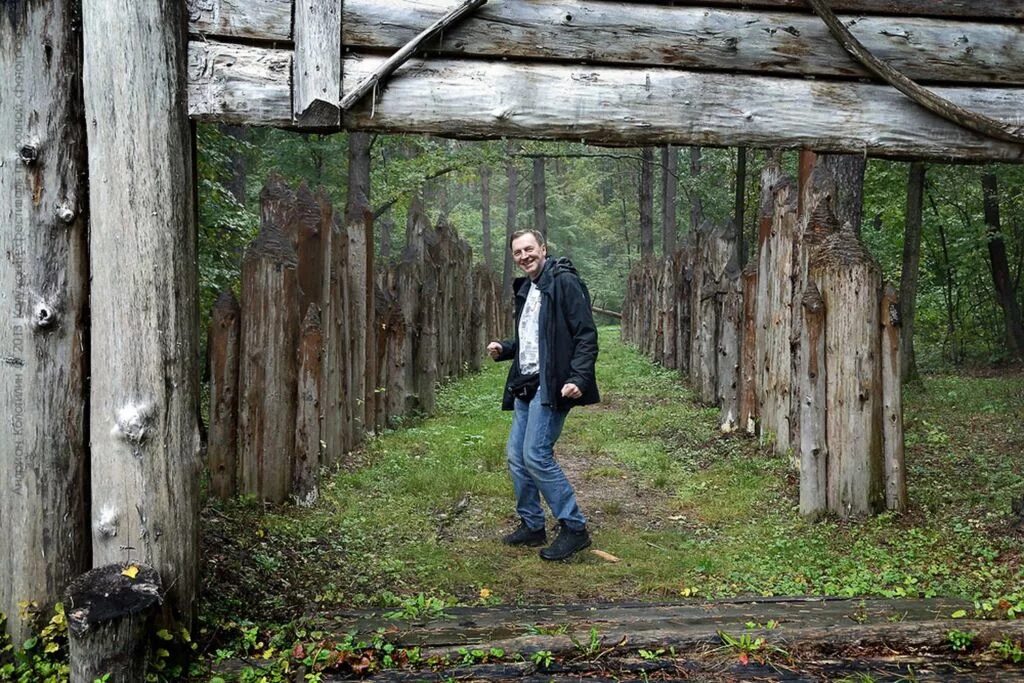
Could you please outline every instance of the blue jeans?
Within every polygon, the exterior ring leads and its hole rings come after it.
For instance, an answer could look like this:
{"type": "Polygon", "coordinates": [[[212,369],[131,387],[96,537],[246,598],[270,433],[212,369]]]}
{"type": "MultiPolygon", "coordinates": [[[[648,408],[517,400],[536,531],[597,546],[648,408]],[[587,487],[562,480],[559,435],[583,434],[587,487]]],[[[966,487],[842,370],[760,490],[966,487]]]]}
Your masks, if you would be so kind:
{"type": "Polygon", "coordinates": [[[542,495],[554,517],[571,529],[578,530],[585,527],[586,520],[579,509],[574,490],[555,459],[553,449],[568,414],[568,410],[557,410],[545,403],[543,381],[532,401],[515,400],[513,423],[506,450],[509,468],[516,498],[516,511],[529,529],[539,529],[545,527],[545,516],[539,499],[542,495]]]}

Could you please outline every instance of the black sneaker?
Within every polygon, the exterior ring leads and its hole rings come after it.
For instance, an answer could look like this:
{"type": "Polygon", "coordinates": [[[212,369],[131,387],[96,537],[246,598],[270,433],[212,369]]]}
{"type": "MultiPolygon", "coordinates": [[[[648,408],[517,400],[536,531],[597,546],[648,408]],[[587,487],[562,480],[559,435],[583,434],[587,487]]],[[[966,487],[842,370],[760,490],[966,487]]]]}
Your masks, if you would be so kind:
{"type": "Polygon", "coordinates": [[[560,523],[560,531],[554,542],[549,546],[540,551],[540,557],[545,560],[556,561],[567,559],[577,552],[591,546],[591,537],[585,528],[577,531],[571,529],[563,523],[560,523]]]}
{"type": "Polygon", "coordinates": [[[502,538],[502,543],[511,546],[520,546],[535,547],[545,544],[547,538],[545,528],[533,529],[528,528],[525,523],[521,522],[519,527],[511,533],[506,535],[502,538]]]}

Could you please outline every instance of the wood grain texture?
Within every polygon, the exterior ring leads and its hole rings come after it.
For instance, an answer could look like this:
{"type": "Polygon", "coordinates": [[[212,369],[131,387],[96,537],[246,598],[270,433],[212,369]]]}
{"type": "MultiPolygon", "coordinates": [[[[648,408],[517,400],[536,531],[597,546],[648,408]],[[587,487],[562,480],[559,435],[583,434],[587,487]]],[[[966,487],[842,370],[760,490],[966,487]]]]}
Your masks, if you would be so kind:
{"type": "Polygon", "coordinates": [[[191,40],[188,46],[188,89],[189,113],[193,118],[230,123],[287,126],[292,125],[291,102],[291,74],[292,50],[261,48],[233,44],[191,40]]]}
{"type": "Polygon", "coordinates": [[[295,434],[295,459],[291,495],[300,506],[309,506],[315,503],[318,497],[318,477],[322,462],[321,429],[321,389],[323,340],[319,304],[310,303],[303,320],[297,354],[297,400],[295,434]]]}
{"type": "Polygon", "coordinates": [[[86,514],[85,367],[87,282],[86,135],[81,86],[81,47],[77,3],[60,0],[55,2],[5,4],[0,15],[0,206],[0,524],[0,612],[8,615],[8,630],[17,645],[29,636],[29,624],[19,616],[18,602],[28,600],[48,611],[70,579],[88,567],[89,549],[86,514]]]}
{"type": "Polygon", "coordinates": [[[206,36],[222,36],[235,38],[278,41],[290,41],[292,37],[292,24],[293,4],[292,0],[185,0],[189,17],[189,32],[206,36]]]}
{"type": "Polygon", "coordinates": [[[139,559],[157,568],[169,591],[164,602],[187,622],[192,618],[197,587],[199,454],[196,233],[192,141],[187,112],[185,9],[182,3],[138,3],[125,1],[89,0],[82,3],[84,51],[84,94],[88,135],[91,283],[91,382],[90,413],[93,561],[97,565],[139,559]]]}
{"type": "MultiPolygon", "coordinates": [[[[617,2],[492,0],[469,19],[423,46],[432,56],[518,59],[676,67],[688,69],[829,77],[867,77],[871,74],[843,49],[820,19],[812,15],[783,11],[652,5],[617,2]]],[[[842,18],[852,32],[874,55],[917,81],[934,82],[1021,84],[1024,80],[1024,33],[1015,25],[932,18],[847,15],[842,18]]],[[[348,0],[344,7],[342,40],[346,48],[396,50],[449,10],[450,0],[348,0]]]]}
{"type": "MultiPolygon", "coordinates": [[[[834,11],[901,16],[915,16],[920,15],[962,18],[975,18],[988,20],[1009,19],[1017,21],[1024,20],[1024,2],[1020,0],[1002,0],[995,2],[988,0],[833,0],[831,4],[834,11]]],[[[649,3],[704,6],[764,8],[768,9],[781,8],[810,12],[805,0],[624,0],[630,4],[645,4],[649,3]]]]}
{"type": "Polygon", "coordinates": [[[880,319],[882,330],[880,363],[881,367],[882,419],[886,509],[903,513],[907,508],[908,501],[904,445],[902,383],[901,323],[899,293],[892,284],[885,284],[880,304],[880,319]]]}
{"type": "Polygon", "coordinates": [[[802,293],[799,309],[803,318],[801,329],[801,348],[799,372],[796,378],[798,387],[800,479],[799,492],[799,513],[806,518],[815,518],[827,511],[827,469],[828,453],[826,427],[827,406],[825,348],[825,313],[824,302],[815,283],[809,282],[802,293]]]}
{"type": "Polygon", "coordinates": [[[341,75],[341,0],[296,0],[294,7],[294,55],[292,65],[292,97],[293,115],[296,125],[303,127],[337,127],[340,121],[341,75]]]}
{"type": "Polygon", "coordinates": [[[207,353],[209,369],[210,419],[208,435],[207,462],[210,475],[210,493],[221,499],[228,499],[237,494],[237,436],[238,432],[240,335],[241,309],[238,301],[230,290],[225,290],[219,296],[212,309],[208,334],[207,353]]]}

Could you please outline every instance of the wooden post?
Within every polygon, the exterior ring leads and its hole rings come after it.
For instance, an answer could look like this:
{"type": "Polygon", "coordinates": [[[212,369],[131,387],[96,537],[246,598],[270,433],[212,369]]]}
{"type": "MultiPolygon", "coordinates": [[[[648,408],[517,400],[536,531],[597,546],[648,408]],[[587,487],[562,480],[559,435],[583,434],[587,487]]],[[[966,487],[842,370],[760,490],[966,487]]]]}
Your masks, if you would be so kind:
{"type": "Polygon", "coordinates": [[[811,257],[810,276],[817,284],[825,306],[826,387],[828,464],[828,508],[842,518],[874,513],[884,509],[882,418],[882,391],[879,356],[880,342],[879,300],[881,287],[880,268],[847,224],[847,228],[829,236],[811,257]]]}
{"type": "Polygon", "coordinates": [[[717,338],[717,389],[720,411],[719,424],[722,432],[730,433],[740,428],[742,424],[739,410],[741,375],[741,354],[742,336],[744,327],[743,318],[742,284],[738,262],[738,255],[733,247],[732,257],[723,276],[723,291],[717,338]]]}
{"type": "Polygon", "coordinates": [[[209,366],[210,416],[207,457],[211,480],[210,485],[211,494],[222,499],[230,498],[237,493],[238,385],[239,380],[240,332],[241,309],[238,301],[230,290],[224,290],[219,296],[212,309],[208,337],[207,354],[209,366]]]}
{"type": "Polygon", "coordinates": [[[345,222],[348,239],[348,285],[350,300],[348,327],[350,334],[350,351],[348,369],[348,400],[352,418],[351,431],[353,444],[361,442],[365,431],[372,428],[374,416],[373,389],[375,373],[373,361],[375,357],[374,330],[371,322],[373,310],[372,225],[372,211],[369,205],[369,152],[370,136],[365,133],[352,133],[349,137],[348,197],[345,212],[345,222]]]}
{"type": "Polygon", "coordinates": [[[260,499],[278,503],[284,501],[292,490],[292,470],[294,457],[297,390],[296,350],[300,331],[299,293],[296,255],[285,229],[290,223],[296,197],[279,176],[271,176],[261,194],[261,230],[255,241],[247,249],[242,262],[241,335],[239,433],[239,485],[241,493],[255,495],[260,499]]]}
{"type": "Polygon", "coordinates": [[[101,0],[82,1],[84,53],[83,85],[88,138],[91,284],[91,384],[90,413],[93,563],[99,565],[138,559],[154,566],[167,584],[167,601],[185,621],[192,620],[197,585],[199,448],[198,395],[196,220],[193,139],[189,124],[185,89],[187,28],[184,3],[112,3],[101,0]]]}
{"type": "Polygon", "coordinates": [[[888,511],[905,512],[907,505],[907,489],[904,448],[902,392],[902,368],[900,303],[898,293],[892,284],[886,284],[881,301],[880,319],[882,327],[881,352],[881,371],[883,414],[883,438],[886,504],[888,511]]]}
{"type": "Polygon", "coordinates": [[[342,87],[341,40],[341,0],[304,0],[294,3],[294,55],[292,65],[293,103],[293,119],[299,127],[336,127],[340,124],[342,87]]]}
{"type": "Polygon", "coordinates": [[[0,13],[0,172],[0,426],[0,539],[0,613],[6,614],[13,643],[21,644],[33,626],[21,618],[18,602],[30,601],[43,612],[59,599],[60,588],[89,565],[89,546],[85,506],[87,500],[85,423],[87,326],[84,319],[89,290],[86,244],[85,121],[82,111],[80,32],[77,2],[61,0],[45,3],[6,3],[0,13]]]}
{"type": "Polygon", "coordinates": [[[304,318],[299,339],[297,363],[298,368],[295,443],[295,458],[293,472],[292,495],[300,506],[311,506],[318,498],[317,478],[322,460],[321,419],[321,379],[323,338],[319,305],[311,302],[304,318]]]}
{"type": "Polygon", "coordinates": [[[297,256],[297,272],[299,288],[299,312],[304,316],[312,304],[319,308],[323,299],[324,237],[330,227],[331,213],[328,200],[321,189],[316,197],[312,194],[304,181],[295,193],[295,203],[287,230],[297,256]]]}
{"type": "Polygon", "coordinates": [[[348,237],[328,205],[325,220],[328,224],[324,273],[322,328],[324,339],[324,378],[322,404],[324,412],[323,439],[325,446],[324,459],[327,464],[336,463],[352,447],[351,410],[349,403],[348,376],[351,362],[350,334],[348,256],[348,237]]]}
{"type": "Polygon", "coordinates": [[[800,307],[803,317],[801,347],[804,351],[801,355],[800,373],[797,378],[799,383],[800,463],[799,512],[805,517],[814,519],[827,510],[827,469],[828,451],[826,437],[826,422],[827,406],[826,377],[825,314],[824,303],[816,285],[811,280],[804,291],[800,307]]]}
{"type": "Polygon", "coordinates": [[[741,275],[743,283],[743,333],[741,347],[741,382],[739,408],[740,416],[740,424],[748,435],[756,435],[758,426],[756,341],[758,330],[756,323],[757,314],[756,310],[758,281],[758,269],[756,261],[750,261],[744,268],[741,275]]]}
{"type": "Polygon", "coordinates": [[[158,572],[148,565],[115,563],[96,568],[74,579],[66,589],[65,606],[69,635],[70,667],[69,683],[93,683],[100,680],[110,683],[133,683],[146,679],[149,648],[149,626],[154,615],[154,608],[160,604],[163,588],[158,572]]]}

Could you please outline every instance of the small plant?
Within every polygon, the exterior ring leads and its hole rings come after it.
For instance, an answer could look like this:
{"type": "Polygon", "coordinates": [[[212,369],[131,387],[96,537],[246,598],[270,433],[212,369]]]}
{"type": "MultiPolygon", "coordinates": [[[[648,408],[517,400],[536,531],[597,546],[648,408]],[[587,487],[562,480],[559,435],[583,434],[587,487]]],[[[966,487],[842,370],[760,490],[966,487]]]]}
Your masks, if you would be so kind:
{"type": "Polygon", "coordinates": [[[733,636],[723,631],[717,631],[724,644],[722,649],[728,649],[735,653],[739,661],[744,665],[748,664],[751,658],[763,663],[771,653],[786,654],[783,650],[777,647],[768,645],[763,637],[753,637],[748,632],[737,636],[733,636]]]}
{"type": "Polygon", "coordinates": [[[643,649],[638,650],[638,654],[643,660],[647,661],[651,661],[656,660],[660,657],[665,654],[665,650],[662,647],[652,651],[643,649]]]}
{"type": "Polygon", "coordinates": [[[762,623],[751,621],[745,623],[745,628],[752,630],[756,629],[773,630],[779,627],[779,622],[776,620],[768,620],[766,623],[762,623]]]}
{"type": "Polygon", "coordinates": [[[584,643],[578,640],[573,636],[570,637],[575,647],[581,651],[585,656],[590,657],[600,652],[602,639],[597,628],[592,627],[589,632],[588,642],[584,643]]]}
{"type": "Polygon", "coordinates": [[[399,609],[384,613],[385,618],[407,620],[407,621],[437,619],[444,618],[446,605],[444,600],[420,593],[416,596],[400,600],[399,609]]]}
{"type": "Polygon", "coordinates": [[[569,624],[556,624],[552,625],[532,624],[527,626],[527,632],[531,635],[543,635],[547,636],[558,635],[565,635],[569,629],[569,624]]]}
{"type": "Polygon", "coordinates": [[[552,652],[548,650],[541,650],[536,652],[531,656],[531,660],[538,669],[547,669],[551,667],[554,661],[554,656],[552,652]]]}
{"type": "Polygon", "coordinates": [[[963,631],[955,629],[948,632],[947,636],[947,640],[953,650],[959,652],[964,652],[971,648],[977,635],[976,633],[963,631]]]}
{"type": "Polygon", "coordinates": [[[1012,641],[1008,635],[1001,640],[990,643],[990,649],[998,655],[1005,661],[1017,664],[1024,662],[1024,650],[1020,641],[1012,641]]]}

